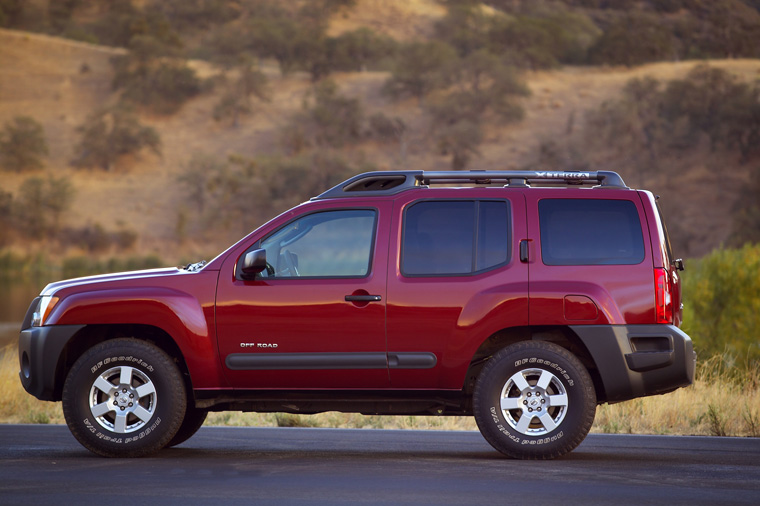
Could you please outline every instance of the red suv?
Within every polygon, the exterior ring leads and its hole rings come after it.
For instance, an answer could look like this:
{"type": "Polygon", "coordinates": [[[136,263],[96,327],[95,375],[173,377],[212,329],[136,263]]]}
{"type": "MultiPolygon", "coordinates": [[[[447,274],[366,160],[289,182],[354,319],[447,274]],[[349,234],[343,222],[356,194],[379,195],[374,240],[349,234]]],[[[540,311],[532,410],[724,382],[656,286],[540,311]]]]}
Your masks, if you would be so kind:
{"type": "Polygon", "coordinates": [[[140,456],[183,442],[195,433],[210,411],[228,410],[311,414],[326,411],[400,415],[474,415],[484,437],[500,452],[516,458],[553,458],[573,450],[589,432],[597,404],[668,392],[692,382],[696,362],[690,338],[681,331],[680,261],[673,258],[655,197],[647,191],[629,189],[615,172],[405,172],[371,172],[356,176],[268,222],[213,260],[183,267],[116,274],[56,282],[48,285],[29,307],[19,339],[20,377],[26,390],[41,400],[60,401],[70,430],[85,447],[103,456],[140,456]]]}

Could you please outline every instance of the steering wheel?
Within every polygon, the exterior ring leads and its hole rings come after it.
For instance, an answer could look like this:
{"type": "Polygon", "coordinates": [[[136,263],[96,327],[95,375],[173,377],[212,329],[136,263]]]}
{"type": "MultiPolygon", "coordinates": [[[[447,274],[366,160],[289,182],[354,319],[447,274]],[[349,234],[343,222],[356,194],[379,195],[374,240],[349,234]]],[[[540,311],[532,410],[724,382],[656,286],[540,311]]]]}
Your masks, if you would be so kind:
{"type": "Polygon", "coordinates": [[[288,250],[284,250],[282,253],[287,267],[291,275],[292,276],[296,277],[300,276],[296,265],[297,257],[293,253],[288,250]]]}

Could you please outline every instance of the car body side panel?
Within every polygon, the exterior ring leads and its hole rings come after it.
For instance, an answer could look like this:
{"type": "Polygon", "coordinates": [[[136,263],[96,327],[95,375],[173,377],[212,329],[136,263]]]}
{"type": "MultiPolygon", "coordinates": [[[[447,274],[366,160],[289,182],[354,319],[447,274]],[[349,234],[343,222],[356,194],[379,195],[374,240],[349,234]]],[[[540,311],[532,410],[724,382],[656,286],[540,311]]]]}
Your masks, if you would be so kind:
{"type": "Polygon", "coordinates": [[[523,193],[518,189],[474,189],[464,194],[459,190],[438,189],[426,191],[425,196],[432,200],[493,199],[509,201],[511,230],[508,263],[483,273],[467,276],[406,277],[402,274],[399,256],[404,209],[421,196],[410,194],[398,196],[394,210],[388,276],[388,306],[387,311],[388,351],[432,352],[439,358],[436,367],[430,369],[390,370],[392,388],[461,389],[467,369],[477,349],[488,337],[504,328],[526,325],[528,316],[528,265],[521,262],[519,256],[519,242],[527,235],[523,193]]]}
{"type": "Polygon", "coordinates": [[[646,324],[654,322],[654,287],[652,250],[649,246],[650,236],[646,223],[644,207],[634,190],[614,190],[555,188],[543,188],[526,193],[528,222],[530,234],[530,278],[531,284],[530,325],[565,325],[578,324],[578,321],[568,319],[564,309],[565,297],[569,295],[578,295],[590,298],[599,309],[598,319],[583,323],[594,324],[646,324]],[[644,246],[644,260],[635,265],[545,265],[542,259],[539,211],[538,205],[541,200],[550,198],[567,199],[584,199],[627,200],[635,204],[642,227],[644,246]]]}
{"type": "Polygon", "coordinates": [[[136,278],[92,285],[69,286],[56,292],[62,299],[54,308],[46,325],[149,325],[162,330],[172,338],[182,352],[195,388],[222,388],[226,386],[220,367],[216,349],[216,336],[214,330],[214,289],[218,275],[218,271],[203,271],[198,273],[186,274],[144,279],[136,278]]]}

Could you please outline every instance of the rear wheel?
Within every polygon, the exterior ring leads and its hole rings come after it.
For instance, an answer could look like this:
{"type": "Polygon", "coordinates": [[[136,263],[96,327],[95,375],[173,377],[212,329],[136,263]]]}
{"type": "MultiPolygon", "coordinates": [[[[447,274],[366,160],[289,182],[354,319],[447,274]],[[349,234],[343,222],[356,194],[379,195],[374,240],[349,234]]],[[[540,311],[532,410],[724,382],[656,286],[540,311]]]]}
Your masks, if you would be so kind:
{"type": "Polygon", "coordinates": [[[94,453],[110,457],[132,457],[143,456],[160,450],[175,436],[183,420],[186,407],[186,393],[180,372],[172,359],[155,345],[134,339],[123,338],[106,341],[88,350],[74,363],[65,380],[62,397],[63,411],[68,427],[79,442],[94,453]]]}
{"type": "Polygon", "coordinates": [[[491,358],[483,369],[476,383],[473,399],[473,410],[479,429],[487,441],[495,448],[510,457],[524,459],[548,459],[560,456],[571,451],[581,443],[590,429],[595,415],[596,397],[592,381],[585,367],[573,354],[556,344],[540,341],[527,341],[512,345],[500,351],[491,358]]]}

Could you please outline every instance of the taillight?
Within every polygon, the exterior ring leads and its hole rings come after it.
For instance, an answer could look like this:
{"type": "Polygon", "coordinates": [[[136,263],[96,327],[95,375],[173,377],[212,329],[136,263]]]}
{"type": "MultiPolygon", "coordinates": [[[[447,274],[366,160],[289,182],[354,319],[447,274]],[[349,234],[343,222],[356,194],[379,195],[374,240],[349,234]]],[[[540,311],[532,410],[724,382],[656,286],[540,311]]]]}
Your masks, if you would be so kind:
{"type": "Polygon", "coordinates": [[[654,268],[655,288],[655,301],[656,323],[673,324],[673,307],[671,291],[671,286],[669,272],[663,268],[654,268]]]}

